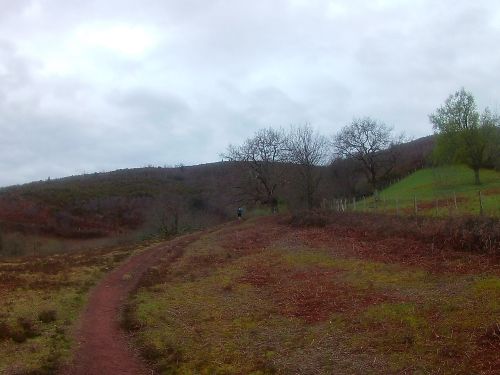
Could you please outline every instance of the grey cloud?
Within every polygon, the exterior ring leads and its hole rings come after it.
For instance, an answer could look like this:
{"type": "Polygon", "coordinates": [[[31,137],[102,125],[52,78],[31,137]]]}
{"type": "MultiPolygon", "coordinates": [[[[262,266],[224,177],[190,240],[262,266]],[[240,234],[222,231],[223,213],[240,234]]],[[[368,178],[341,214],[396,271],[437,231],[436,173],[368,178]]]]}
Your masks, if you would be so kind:
{"type": "MultiPolygon", "coordinates": [[[[229,143],[238,143],[261,127],[309,123],[325,134],[332,134],[355,116],[371,115],[412,136],[423,136],[433,131],[426,117],[453,91],[464,85],[476,94],[480,106],[499,107],[498,84],[500,60],[500,5],[492,0],[466,1],[394,0],[374,1],[308,0],[207,1],[203,0],[87,1],[38,0],[0,1],[0,185],[76,173],[153,164],[196,163],[214,161],[229,143]],[[75,35],[84,30],[99,28],[101,33],[116,25],[147,30],[154,39],[151,47],[135,55],[124,53],[99,45],[79,45],[75,35]]],[[[116,40],[125,47],[134,40],[116,40]]]]}

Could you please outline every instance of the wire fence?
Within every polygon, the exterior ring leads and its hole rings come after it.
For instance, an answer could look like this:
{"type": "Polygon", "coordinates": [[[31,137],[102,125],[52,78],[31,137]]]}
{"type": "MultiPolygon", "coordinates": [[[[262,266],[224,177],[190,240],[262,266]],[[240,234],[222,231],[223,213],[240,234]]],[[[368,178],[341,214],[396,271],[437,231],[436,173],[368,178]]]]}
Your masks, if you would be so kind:
{"type": "Polygon", "coordinates": [[[500,195],[487,193],[480,191],[473,193],[462,194],[454,192],[447,195],[441,195],[432,197],[415,195],[411,197],[406,196],[402,197],[388,196],[384,195],[358,198],[346,198],[324,199],[322,203],[322,208],[339,212],[368,212],[390,214],[395,215],[434,216],[438,217],[460,215],[482,215],[500,217],[500,195]]]}

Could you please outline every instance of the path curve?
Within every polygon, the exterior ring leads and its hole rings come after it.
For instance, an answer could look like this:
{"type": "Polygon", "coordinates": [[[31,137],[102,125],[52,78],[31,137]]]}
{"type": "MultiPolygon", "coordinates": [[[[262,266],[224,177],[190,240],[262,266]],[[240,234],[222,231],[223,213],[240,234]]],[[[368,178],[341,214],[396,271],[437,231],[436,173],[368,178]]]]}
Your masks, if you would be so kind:
{"type": "Polygon", "coordinates": [[[87,305],[80,319],[80,324],[76,334],[77,349],[72,363],[67,366],[60,371],[60,375],[141,375],[153,373],[140,358],[137,352],[131,348],[127,335],[120,327],[120,312],[129,294],[137,285],[141,277],[146,270],[156,264],[167,254],[175,248],[184,247],[199,238],[200,234],[184,236],[162,244],[154,246],[130,258],[104,277],[100,283],[91,291],[87,305]]]}

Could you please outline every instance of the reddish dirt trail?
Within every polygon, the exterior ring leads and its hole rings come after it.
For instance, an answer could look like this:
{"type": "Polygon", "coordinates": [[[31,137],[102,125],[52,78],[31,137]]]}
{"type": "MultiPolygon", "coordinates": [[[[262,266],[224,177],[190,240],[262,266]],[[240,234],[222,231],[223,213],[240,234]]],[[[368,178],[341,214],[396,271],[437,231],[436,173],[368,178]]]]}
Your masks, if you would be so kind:
{"type": "Polygon", "coordinates": [[[120,328],[120,310],[125,302],[128,295],[137,285],[141,276],[148,268],[157,264],[159,260],[175,248],[184,247],[199,238],[200,234],[183,237],[148,249],[141,253],[132,257],[107,275],[91,292],[87,306],[81,317],[80,326],[76,335],[78,346],[73,362],[61,370],[62,375],[112,375],[125,374],[136,375],[151,374],[152,372],[140,359],[137,352],[130,347],[128,337],[120,328]]]}

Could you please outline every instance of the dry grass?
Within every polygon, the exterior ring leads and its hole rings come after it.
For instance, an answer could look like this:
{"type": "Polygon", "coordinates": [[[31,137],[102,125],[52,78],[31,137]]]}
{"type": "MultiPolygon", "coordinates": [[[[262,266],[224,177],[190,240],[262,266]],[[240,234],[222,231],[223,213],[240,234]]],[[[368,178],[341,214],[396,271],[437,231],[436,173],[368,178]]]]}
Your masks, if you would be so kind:
{"type": "Polygon", "coordinates": [[[498,358],[498,318],[500,310],[500,269],[495,254],[473,254],[444,247],[433,250],[425,238],[420,240],[406,234],[377,235],[365,227],[354,229],[337,222],[330,222],[323,227],[292,228],[281,219],[265,218],[244,223],[204,235],[187,247],[167,256],[132,298],[126,315],[135,333],[136,342],[147,359],[155,364],[159,373],[170,374],[204,373],[231,374],[319,374],[462,373],[493,374],[500,364],[498,358]]]}
{"type": "Polygon", "coordinates": [[[66,361],[70,356],[72,347],[71,334],[75,322],[86,301],[87,292],[103,275],[131,253],[132,248],[115,248],[111,249],[71,253],[40,257],[16,258],[0,261],[0,342],[0,374],[53,374],[62,362],[66,361]]]}
{"type": "Polygon", "coordinates": [[[435,249],[450,248],[477,253],[487,253],[500,255],[500,219],[492,217],[470,216],[460,216],[443,219],[424,217],[415,218],[409,217],[399,217],[392,215],[354,213],[356,212],[340,213],[329,211],[318,210],[306,212],[298,212],[292,215],[289,222],[294,227],[301,228],[314,227],[321,228],[331,225],[353,231],[365,231],[369,236],[378,240],[382,238],[401,238],[411,240],[417,239],[422,243],[432,244],[435,249]]]}

